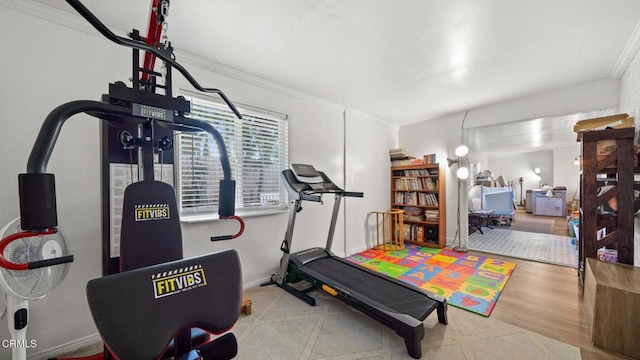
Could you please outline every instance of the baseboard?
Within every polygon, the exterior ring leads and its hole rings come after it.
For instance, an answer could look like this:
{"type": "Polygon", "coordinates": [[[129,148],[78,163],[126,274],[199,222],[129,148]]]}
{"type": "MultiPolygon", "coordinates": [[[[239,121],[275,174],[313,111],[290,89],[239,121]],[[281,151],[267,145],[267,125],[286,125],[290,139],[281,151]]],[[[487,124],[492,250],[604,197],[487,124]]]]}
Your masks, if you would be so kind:
{"type": "Polygon", "coordinates": [[[352,253],[351,255],[355,254],[368,250],[368,247],[365,245],[364,245],[351,249],[352,253]]]}
{"type": "Polygon", "coordinates": [[[249,289],[247,288],[257,287],[261,285],[270,281],[271,281],[271,276],[267,276],[267,277],[260,278],[256,280],[249,282],[244,283],[243,285],[243,289],[249,289]]]}
{"type": "Polygon", "coordinates": [[[34,354],[30,354],[28,357],[29,360],[45,360],[51,358],[59,356],[63,354],[72,352],[84,347],[89,346],[96,343],[101,341],[101,338],[98,333],[74,340],[65,344],[60,345],[38,352],[34,354]]]}

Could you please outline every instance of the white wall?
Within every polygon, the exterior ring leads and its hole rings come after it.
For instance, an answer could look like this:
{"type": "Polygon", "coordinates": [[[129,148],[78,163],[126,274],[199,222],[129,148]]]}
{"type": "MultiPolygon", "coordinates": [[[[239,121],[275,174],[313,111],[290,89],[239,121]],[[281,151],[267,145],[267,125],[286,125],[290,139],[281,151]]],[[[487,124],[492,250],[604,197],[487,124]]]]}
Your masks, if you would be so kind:
{"type": "MultiPolygon", "coordinates": [[[[541,117],[556,116],[570,114],[587,110],[612,108],[618,105],[620,81],[616,79],[606,79],[521,98],[480,108],[469,110],[464,123],[464,129],[470,129],[476,127],[541,117]]],[[[409,154],[416,156],[436,152],[441,162],[448,156],[452,156],[460,138],[460,127],[464,113],[459,113],[400,127],[399,133],[399,145],[407,149],[409,154]]],[[[457,182],[454,172],[447,172],[447,203],[451,205],[447,208],[447,238],[452,239],[456,230],[456,206],[450,206],[457,203],[457,182]]],[[[482,158],[482,154],[471,155],[477,159],[482,158]]],[[[495,170],[482,164],[483,169],[495,170]]],[[[570,182],[565,177],[562,181],[570,182]]],[[[572,162],[566,166],[574,166],[572,162]]]]}
{"type": "Polygon", "coordinates": [[[514,188],[516,188],[514,195],[519,202],[520,196],[519,183],[518,179],[523,176],[523,191],[526,196],[526,190],[538,189],[540,184],[555,185],[554,180],[554,167],[553,152],[549,150],[538,151],[513,155],[497,156],[490,156],[487,163],[488,169],[492,171],[494,179],[501,175],[508,181],[514,181],[514,188]],[[533,170],[536,167],[543,170],[540,182],[533,170]]]}
{"type": "Polygon", "coordinates": [[[576,142],[572,145],[552,148],[548,150],[514,154],[489,156],[483,164],[483,169],[488,169],[492,171],[494,179],[502,175],[507,182],[512,181],[515,189],[514,197],[520,203],[520,187],[519,178],[523,177],[523,193],[526,194],[526,190],[536,189],[540,185],[563,186],[567,188],[566,196],[567,202],[574,198],[579,198],[579,179],[580,167],[573,162],[580,153],[580,143],[576,142]],[[540,182],[533,170],[537,167],[543,170],[540,182]]]}
{"type": "MultiPolygon", "coordinates": [[[[1,160],[0,185],[0,223],[5,224],[19,215],[17,173],[25,172],[27,159],[42,122],[51,110],[64,103],[74,100],[98,99],[107,89],[108,82],[117,79],[126,79],[129,75],[129,52],[94,36],[0,7],[0,32],[7,35],[4,41],[3,64],[0,68],[0,121],[3,131],[0,147],[1,160]]],[[[30,321],[27,338],[36,340],[38,347],[28,351],[33,353],[96,333],[87,307],[84,288],[88,280],[101,274],[100,213],[99,122],[90,116],[82,115],[69,119],[64,127],[48,167],[49,172],[56,174],[56,181],[59,225],[69,239],[72,252],[76,257],[65,281],[53,292],[43,299],[31,302],[30,321]]],[[[10,339],[5,319],[0,320],[0,339],[10,339]]],[[[10,349],[0,347],[0,359],[10,359],[10,349]]]]}
{"type": "Polygon", "coordinates": [[[575,198],[575,199],[579,199],[579,190],[580,182],[579,178],[580,170],[580,166],[575,164],[575,158],[580,155],[580,147],[581,143],[576,142],[576,144],[571,146],[552,149],[553,153],[553,174],[554,172],[553,183],[554,186],[564,186],[567,188],[566,197],[566,201],[568,202],[575,198]]]}
{"type": "MultiPolygon", "coordinates": [[[[109,82],[129,79],[131,51],[117,46],[97,35],[82,20],[58,12],[51,14],[39,6],[12,1],[9,7],[0,2],[0,32],[5,35],[3,65],[0,69],[0,123],[3,129],[1,146],[0,225],[18,216],[17,174],[25,171],[27,158],[42,121],[52,109],[65,102],[81,99],[97,99],[107,91],[109,82]],[[28,6],[28,15],[22,6],[28,6]]],[[[202,85],[221,88],[232,100],[290,114],[290,161],[311,163],[328,174],[339,185],[365,192],[365,199],[349,199],[336,231],[334,250],[338,253],[351,253],[364,247],[367,212],[389,208],[389,174],[388,149],[397,145],[397,128],[362,114],[347,112],[346,124],[343,117],[344,107],[311,97],[244,74],[245,82],[209,70],[206,61],[183,63],[202,85]]],[[[48,168],[56,177],[59,223],[69,239],[75,259],[67,278],[56,290],[43,299],[31,303],[31,318],[27,338],[37,340],[37,348],[28,350],[32,358],[45,358],[93,339],[96,331],[87,307],[84,288],[88,280],[100,276],[101,266],[99,122],[90,116],[79,115],[70,119],[64,127],[48,168]]],[[[234,241],[210,243],[209,236],[235,232],[238,223],[218,221],[183,225],[185,257],[233,247],[240,254],[245,285],[254,285],[268,278],[278,265],[281,254],[279,250],[286,226],[287,213],[276,215],[247,218],[245,235],[234,241]]],[[[325,204],[305,204],[305,210],[299,214],[293,250],[325,244],[333,198],[325,196],[325,204]]],[[[0,324],[0,339],[10,338],[5,325],[0,324]]],[[[0,359],[10,358],[10,350],[0,348],[0,359]]],[[[188,87],[177,73],[174,77],[179,86],[188,87]]]]}
{"type": "MultiPolygon", "coordinates": [[[[397,148],[398,138],[398,128],[394,127],[394,133],[387,132],[388,125],[357,112],[347,111],[346,118],[346,132],[348,139],[360,139],[366,141],[348,141],[346,148],[346,168],[349,169],[346,180],[345,189],[351,191],[360,191],[364,193],[364,198],[346,198],[346,204],[347,216],[355,221],[347,232],[347,256],[373,246],[375,237],[375,217],[368,216],[371,211],[387,211],[390,207],[390,166],[388,149],[397,148]],[[382,161],[371,161],[371,159],[385,159],[382,161]],[[387,198],[380,200],[379,195],[387,198]],[[376,174],[385,174],[382,178],[376,174]]],[[[338,250],[340,245],[336,243],[333,248],[338,250]]]]}
{"type": "Polygon", "coordinates": [[[465,124],[465,128],[470,128],[515,121],[532,119],[540,117],[551,117],[571,114],[588,110],[613,108],[617,106],[619,101],[619,91],[620,81],[616,79],[605,79],[559,89],[475,109],[469,111],[465,124]]]}
{"type": "Polygon", "coordinates": [[[494,156],[488,158],[488,165],[495,177],[503,175],[507,181],[513,181],[516,201],[520,202],[520,185],[518,179],[523,176],[523,193],[526,198],[526,190],[538,189],[539,183],[555,186],[564,186],[567,188],[566,197],[567,202],[571,200],[575,197],[579,197],[579,166],[574,164],[575,157],[579,155],[580,148],[577,142],[573,146],[555,148],[548,150],[505,156],[494,156]],[[533,171],[536,167],[542,168],[543,172],[540,182],[533,171]]]}

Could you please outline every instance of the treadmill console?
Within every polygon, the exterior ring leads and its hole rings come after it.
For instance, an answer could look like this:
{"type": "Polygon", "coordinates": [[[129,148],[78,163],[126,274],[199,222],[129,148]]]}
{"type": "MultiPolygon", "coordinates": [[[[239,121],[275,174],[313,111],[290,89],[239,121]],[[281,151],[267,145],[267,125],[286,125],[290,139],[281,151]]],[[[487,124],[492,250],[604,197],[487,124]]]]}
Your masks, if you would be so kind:
{"type": "Polygon", "coordinates": [[[346,192],[330,180],[324,172],[316,170],[312,165],[304,164],[291,164],[289,169],[281,171],[281,177],[286,190],[290,198],[296,200],[302,200],[322,202],[321,194],[330,193],[341,196],[354,197],[361,197],[364,195],[360,192],[346,192]]]}
{"type": "Polygon", "coordinates": [[[290,168],[293,174],[298,181],[302,183],[313,184],[322,183],[323,180],[320,174],[312,165],[304,164],[291,164],[290,168]]]}

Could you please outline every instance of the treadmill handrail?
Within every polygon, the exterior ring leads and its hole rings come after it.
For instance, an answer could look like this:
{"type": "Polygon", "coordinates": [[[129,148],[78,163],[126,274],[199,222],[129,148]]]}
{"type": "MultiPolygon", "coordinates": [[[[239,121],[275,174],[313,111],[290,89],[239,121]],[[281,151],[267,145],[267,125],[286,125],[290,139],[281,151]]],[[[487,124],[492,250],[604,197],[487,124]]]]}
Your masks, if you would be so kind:
{"type": "Polygon", "coordinates": [[[300,193],[299,199],[302,200],[318,202],[320,202],[322,201],[322,197],[318,195],[314,195],[310,194],[300,193]]]}
{"type": "Polygon", "coordinates": [[[300,195],[309,196],[311,196],[317,194],[334,194],[339,195],[345,197],[363,197],[364,193],[363,192],[359,192],[345,191],[341,189],[339,190],[329,189],[327,190],[306,190],[300,191],[300,195]]]}
{"type": "Polygon", "coordinates": [[[364,196],[363,192],[354,192],[339,190],[330,190],[322,191],[310,190],[306,190],[299,193],[299,198],[302,200],[314,201],[319,202],[322,200],[321,196],[315,194],[334,194],[339,195],[343,197],[358,197],[362,198],[364,196]]]}

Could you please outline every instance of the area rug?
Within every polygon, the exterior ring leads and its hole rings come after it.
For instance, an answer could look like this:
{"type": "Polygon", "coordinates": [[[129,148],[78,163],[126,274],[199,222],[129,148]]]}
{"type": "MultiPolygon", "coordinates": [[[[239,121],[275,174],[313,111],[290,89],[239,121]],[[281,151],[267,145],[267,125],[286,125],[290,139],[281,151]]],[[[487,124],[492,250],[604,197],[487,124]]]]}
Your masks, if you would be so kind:
{"type": "Polygon", "coordinates": [[[526,218],[516,218],[514,222],[512,222],[511,226],[511,230],[521,231],[526,232],[530,232],[551,234],[554,232],[555,220],[551,219],[539,218],[526,218]]]}
{"type": "Polygon", "coordinates": [[[484,235],[478,232],[469,235],[469,240],[468,247],[473,250],[512,257],[564,266],[577,268],[578,260],[578,252],[574,238],[549,234],[535,233],[501,229],[497,228],[491,229],[483,228],[484,235]]]}
{"type": "Polygon", "coordinates": [[[516,265],[515,263],[453,251],[448,249],[436,249],[411,245],[407,245],[404,249],[395,251],[369,250],[350,256],[346,259],[365,267],[385,274],[425,290],[444,296],[450,305],[455,306],[485,316],[489,316],[498,299],[500,294],[516,265]]]}

